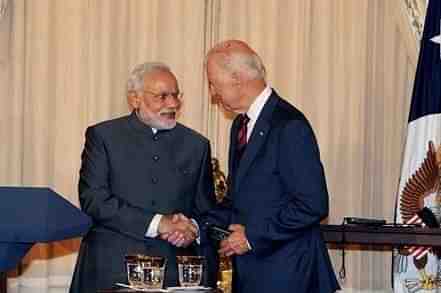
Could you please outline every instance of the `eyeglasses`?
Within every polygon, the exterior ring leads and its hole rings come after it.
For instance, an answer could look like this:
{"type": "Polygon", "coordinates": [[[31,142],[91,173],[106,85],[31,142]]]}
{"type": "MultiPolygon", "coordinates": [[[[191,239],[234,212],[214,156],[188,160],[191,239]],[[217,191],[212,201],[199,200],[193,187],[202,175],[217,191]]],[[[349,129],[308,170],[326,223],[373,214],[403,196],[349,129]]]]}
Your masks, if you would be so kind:
{"type": "Polygon", "coordinates": [[[144,89],[144,93],[150,94],[152,96],[157,100],[161,102],[165,102],[168,97],[172,97],[175,100],[180,100],[183,96],[183,92],[179,92],[169,93],[156,93],[151,91],[145,90],[144,89]]]}

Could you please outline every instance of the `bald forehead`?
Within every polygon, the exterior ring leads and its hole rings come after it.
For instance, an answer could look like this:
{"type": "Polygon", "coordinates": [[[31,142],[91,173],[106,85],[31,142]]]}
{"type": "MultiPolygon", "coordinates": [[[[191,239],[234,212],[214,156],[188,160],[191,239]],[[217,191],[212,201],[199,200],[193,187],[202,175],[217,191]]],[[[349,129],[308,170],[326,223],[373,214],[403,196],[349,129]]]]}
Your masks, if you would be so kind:
{"type": "Polygon", "coordinates": [[[220,43],[214,46],[210,51],[210,53],[222,53],[238,52],[248,54],[256,54],[255,52],[249,45],[242,41],[238,40],[228,40],[220,43]]]}
{"type": "Polygon", "coordinates": [[[210,63],[214,63],[223,67],[230,62],[233,55],[252,56],[257,56],[257,54],[249,45],[242,41],[238,40],[229,40],[216,44],[208,53],[206,59],[206,63],[207,67],[210,63]]]}
{"type": "Polygon", "coordinates": [[[240,75],[247,79],[265,79],[265,69],[260,58],[255,51],[244,42],[239,40],[228,40],[215,45],[208,53],[205,62],[208,73],[219,70],[240,75]]]}

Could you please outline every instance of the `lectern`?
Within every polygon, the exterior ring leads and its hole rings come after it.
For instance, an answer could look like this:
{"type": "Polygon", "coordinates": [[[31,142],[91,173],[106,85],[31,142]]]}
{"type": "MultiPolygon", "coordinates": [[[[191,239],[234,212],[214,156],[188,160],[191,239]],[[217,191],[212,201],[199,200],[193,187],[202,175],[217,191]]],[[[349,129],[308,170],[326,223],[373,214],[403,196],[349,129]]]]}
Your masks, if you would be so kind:
{"type": "Polygon", "coordinates": [[[6,292],[6,282],[5,271],[15,268],[22,258],[36,242],[42,242],[44,243],[72,238],[82,236],[87,232],[90,227],[92,222],[90,218],[76,207],[52,190],[48,188],[32,187],[0,187],[0,274],[0,293],[6,292]]]}

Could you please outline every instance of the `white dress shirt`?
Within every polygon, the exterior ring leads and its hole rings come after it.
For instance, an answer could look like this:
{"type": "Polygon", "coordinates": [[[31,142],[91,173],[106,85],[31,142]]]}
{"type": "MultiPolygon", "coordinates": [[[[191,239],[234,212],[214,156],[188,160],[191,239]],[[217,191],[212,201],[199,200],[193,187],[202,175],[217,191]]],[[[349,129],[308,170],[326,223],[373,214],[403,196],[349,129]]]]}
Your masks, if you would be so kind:
{"type": "Polygon", "coordinates": [[[271,95],[272,91],[272,89],[268,86],[266,86],[264,90],[258,95],[246,113],[250,120],[249,121],[247,125],[247,142],[248,142],[253,130],[257,120],[265,104],[271,95]]]}

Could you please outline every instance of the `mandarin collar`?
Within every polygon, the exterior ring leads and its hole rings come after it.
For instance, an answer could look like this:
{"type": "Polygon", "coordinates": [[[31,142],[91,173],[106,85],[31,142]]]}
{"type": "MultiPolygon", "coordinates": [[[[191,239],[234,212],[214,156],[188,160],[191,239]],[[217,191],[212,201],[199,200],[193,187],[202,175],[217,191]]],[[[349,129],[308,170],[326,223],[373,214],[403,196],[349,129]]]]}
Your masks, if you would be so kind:
{"type": "Polygon", "coordinates": [[[161,130],[157,130],[155,134],[151,126],[147,125],[139,119],[137,115],[135,110],[133,110],[129,116],[129,123],[130,125],[136,132],[152,136],[164,135],[168,135],[175,127],[173,129],[161,130]]]}

